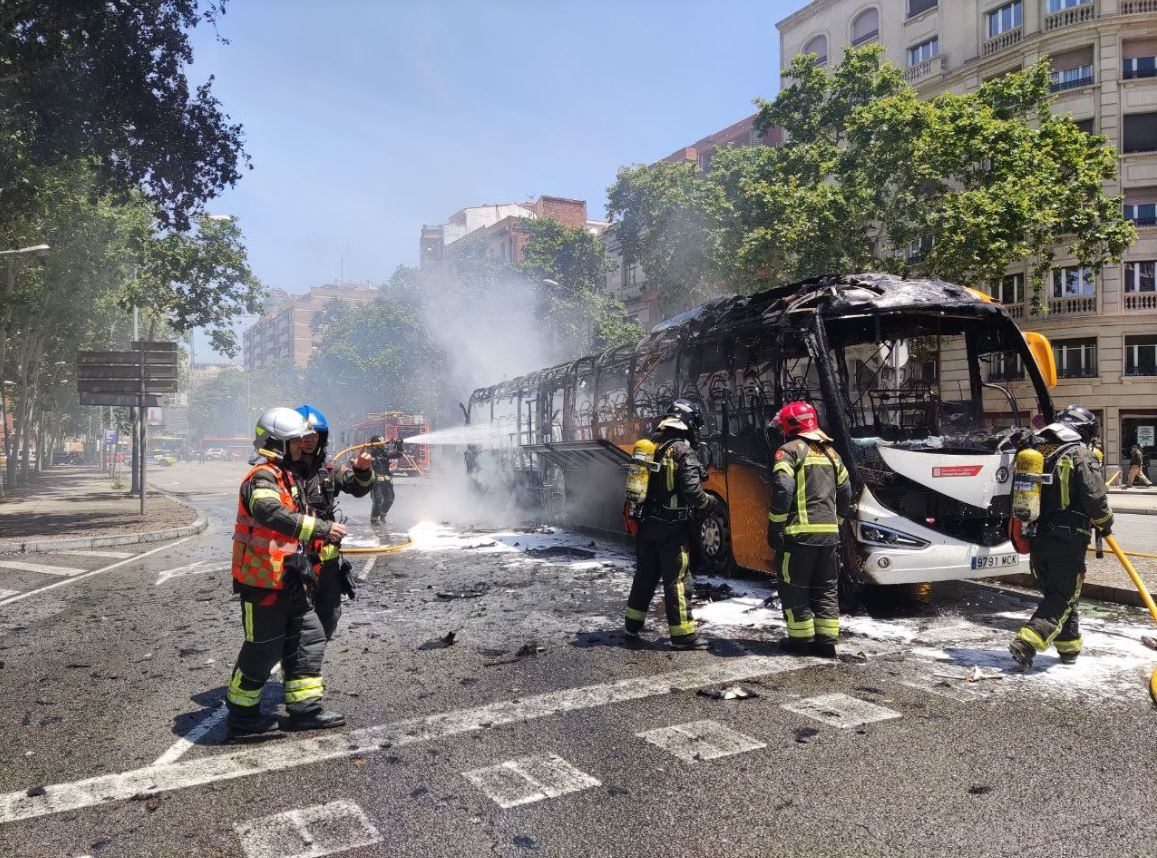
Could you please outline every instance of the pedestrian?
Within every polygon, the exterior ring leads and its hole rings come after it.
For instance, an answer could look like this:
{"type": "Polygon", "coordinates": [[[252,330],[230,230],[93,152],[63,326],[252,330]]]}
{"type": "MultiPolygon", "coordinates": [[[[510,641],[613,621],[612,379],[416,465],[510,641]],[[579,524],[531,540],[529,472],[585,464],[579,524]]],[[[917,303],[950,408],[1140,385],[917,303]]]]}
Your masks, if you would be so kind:
{"type": "Polygon", "coordinates": [[[785,403],[771,423],[787,438],[774,455],[767,540],[777,554],[778,588],[788,634],[781,644],[788,652],[835,658],[840,626],[838,597],[840,525],[849,513],[852,496],[849,475],[829,436],[820,428],[815,407],[804,401],[785,403]]]}
{"type": "Polygon", "coordinates": [[[1051,476],[1051,481],[1042,484],[1039,517],[1029,530],[1030,569],[1043,597],[1031,618],[1019,631],[1010,645],[1011,654],[1022,669],[1030,668],[1036,654],[1054,645],[1063,664],[1075,662],[1084,645],[1079,629],[1078,605],[1085,572],[1085,555],[1095,527],[1104,537],[1111,534],[1113,515],[1100,469],[1095,466],[1087,445],[1097,430],[1096,418],[1090,410],[1079,405],[1070,405],[1057,415],[1056,420],[1039,433],[1036,446],[1045,457],[1043,473],[1051,476]]]}
{"type": "Polygon", "coordinates": [[[401,457],[400,443],[388,444],[382,435],[373,435],[370,440],[370,453],[373,464],[373,479],[371,525],[376,533],[383,534],[386,528],[386,517],[395,500],[395,493],[392,481],[390,460],[401,457]]]}
{"type": "Polygon", "coordinates": [[[651,435],[655,445],[654,461],[661,467],[649,477],[645,498],[637,511],[637,519],[627,520],[628,531],[635,532],[637,565],[626,608],[625,634],[629,640],[639,640],[657,584],[662,580],[668,630],[672,648],[680,650],[706,650],[709,644],[699,636],[691,608],[693,582],[690,572],[690,551],[696,512],[708,512],[721,503],[718,499],[704,491],[702,485],[707,473],[697,457],[696,449],[703,420],[700,406],[685,399],[676,399],[651,435]]]}
{"type": "Polygon", "coordinates": [[[322,664],[326,640],[321,623],[310,601],[316,581],[315,570],[304,552],[313,539],[336,544],[347,533],[343,524],[321,520],[308,511],[303,487],[290,465],[301,460],[306,436],[314,433],[302,416],[290,408],[277,407],[265,412],[257,422],[255,433],[256,463],[241,482],[233,541],[232,575],[234,592],[240,596],[245,637],[227,690],[228,726],[236,733],[261,733],[276,727],[277,720],[260,712],[262,690],[273,668],[281,662],[289,729],[333,728],[345,723],[344,715],[323,709],[322,664]]]}
{"type": "MultiPolygon", "coordinates": [[[[305,487],[305,496],[311,512],[322,520],[331,522],[337,519],[337,494],[344,492],[356,498],[363,497],[370,492],[373,484],[372,461],[368,453],[363,452],[352,460],[352,470],[344,466],[336,471],[326,463],[329,428],[323,413],[308,404],[297,409],[314,433],[304,438],[302,459],[291,466],[305,487]]],[[[320,563],[314,601],[316,613],[321,621],[327,642],[331,640],[341,615],[343,594],[352,599],[357,598],[351,564],[341,556],[339,541],[318,544],[316,561],[320,563]]]]}
{"type": "Polygon", "coordinates": [[[1125,482],[1123,488],[1131,488],[1136,481],[1140,481],[1144,486],[1151,486],[1153,482],[1144,474],[1144,458],[1143,451],[1138,443],[1134,443],[1130,450],[1130,463],[1125,482]]]}

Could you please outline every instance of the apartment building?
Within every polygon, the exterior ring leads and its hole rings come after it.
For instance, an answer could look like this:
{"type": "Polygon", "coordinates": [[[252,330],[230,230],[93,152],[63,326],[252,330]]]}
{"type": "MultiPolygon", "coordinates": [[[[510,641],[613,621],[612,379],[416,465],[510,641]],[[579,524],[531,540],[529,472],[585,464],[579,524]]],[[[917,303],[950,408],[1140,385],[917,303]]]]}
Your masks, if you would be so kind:
{"type": "MultiPolygon", "coordinates": [[[[1143,443],[1150,458],[1157,458],[1157,145],[1157,0],[815,0],[778,24],[783,66],[797,54],[815,54],[819,63],[838,63],[847,47],[879,42],[904,76],[926,98],[945,92],[971,93],[987,80],[1049,58],[1057,111],[1066,112],[1086,130],[1104,135],[1120,154],[1120,178],[1107,192],[1123,196],[1124,213],[1137,227],[1138,239],[1120,264],[1109,266],[1096,276],[1061,254],[1046,286],[1047,313],[1036,313],[1029,290],[1027,264],[1013,266],[994,293],[1024,328],[1043,332],[1052,342],[1061,379],[1052,395],[1059,405],[1078,401],[1097,411],[1102,422],[1108,462],[1120,463],[1133,442],[1143,443]]],[[[1031,396],[1018,362],[1011,360],[994,363],[988,370],[992,380],[1010,384],[1015,395],[1031,396]]]]}
{"type": "Polygon", "coordinates": [[[304,295],[289,295],[283,292],[268,304],[265,312],[243,335],[243,355],[245,370],[253,370],[279,363],[289,363],[298,368],[305,366],[323,333],[318,323],[320,314],[330,302],[335,300],[358,304],[371,302],[378,297],[379,289],[374,285],[331,284],[312,288],[304,295]]]}

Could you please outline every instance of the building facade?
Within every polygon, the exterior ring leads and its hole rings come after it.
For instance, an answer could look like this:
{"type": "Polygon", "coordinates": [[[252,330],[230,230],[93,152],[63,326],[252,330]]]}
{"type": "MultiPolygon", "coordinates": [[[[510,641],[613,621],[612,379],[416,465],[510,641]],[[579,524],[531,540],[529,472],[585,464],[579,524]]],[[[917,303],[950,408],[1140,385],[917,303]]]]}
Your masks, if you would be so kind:
{"type": "Polygon", "coordinates": [[[270,302],[261,317],[243,333],[243,357],[245,370],[253,370],[280,363],[288,363],[300,368],[306,365],[323,332],[318,324],[320,312],[332,301],[337,300],[357,304],[371,302],[379,296],[379,287],[371,285],[331,284],[312,288],[305,295],[287,295],[270,302]]]}
{"type": "MultiPolygon", "coordinates": [[[[1095,410],[1101,419],[1108,463],[1120,463],[1134,442],[1143,443],[1150,458],[1157,458],[1157,121],[1157,0],[816,0],[777,24],[784,67],[797,54],[815,54],[819,63],[838,63],[847,47],[879,42],[904,76],[926,98],[945,92],[971,93],[989,79],[1050,59],[1057,112],[1068,113],[1086,131],[1104,135],[1120,155],[1119,179],[1106,192],[1124,197],[1124,212],[1137,226],[1138,238],[1121,263],[1109,266],[1096,276],[1060,251],[1044,296],[1048,313],[1034,312],[1027,263],[1010,268],[1004,282],[994,292],[1024,328],[1039,331],[1051,339],[1061,380],[1052,395],[1060,406],[1077,401],[1095,410]]],[[[1011,385],[1015,395],[1030,395],[1016,362],[990,367],[992,379],[1011,385]]]]}

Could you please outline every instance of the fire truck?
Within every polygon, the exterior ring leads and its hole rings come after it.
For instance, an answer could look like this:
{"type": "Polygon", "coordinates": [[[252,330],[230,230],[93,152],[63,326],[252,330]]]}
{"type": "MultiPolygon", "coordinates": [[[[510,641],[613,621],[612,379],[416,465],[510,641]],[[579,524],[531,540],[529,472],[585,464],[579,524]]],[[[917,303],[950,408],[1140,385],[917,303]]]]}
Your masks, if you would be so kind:
{"type": "MultiPolygon", "coordinates": [[[[369,413],[351,428],[341,433],[342,447],[368,442],[373,435],[382,435],[386,441],[401,440],[429,432],[429,423],[423,416],[390,411],[369,413]]],[[[394,473],[411,476],[425,475],[429,473],[430,460],[429,445],[406,445],[403,449],[403,457],[395,461],[394,473]]]]}

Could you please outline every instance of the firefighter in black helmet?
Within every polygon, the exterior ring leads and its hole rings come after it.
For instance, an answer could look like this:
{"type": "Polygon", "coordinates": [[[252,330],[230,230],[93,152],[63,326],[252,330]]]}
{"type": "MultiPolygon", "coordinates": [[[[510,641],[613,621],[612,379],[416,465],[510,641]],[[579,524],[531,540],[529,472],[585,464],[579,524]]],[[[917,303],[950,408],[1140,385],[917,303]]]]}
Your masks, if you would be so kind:
{"type": "Polygon", "coordinates": [[[662,580],[669,633],[673,649],[706,650],[709,644],[699,637],[690,606],[693,588],[689,567],[695,513],[708,511],[720,502],[701,488],[706,472],[695,452],[703,419],[699,406],[685,399],[677,399],[659,422],[652,436],[655,446],[654,460],[661,467],[650,476],[645,499],[639,511],[636,539],[637,567],[627,604],[625,631],[628,639],[639,639],[657,583],[662,580]]]}
{"type": "Polygon", "coordinates": [[[400,458],[400,445],[388,444],[382,435],[371,436],[369,451],[373,461],[373,475],[371,525],[379,534],[386,526],[386,517],[395,500],[395,494],[392,482],[390,460],[400,458]]]}
{"type": "Polygon", "coordinates": [[[1070,405],[1058,414],[1055,421],[1038,434],[1035,446],[1045,457],[1044,474],[1051,475],[1051,481],[1042,485],[1040,515],[1029,538],[1031,571],[1043,597],[1032,617],[1018,632],[1009,649],[1020,668],[1031,667],[1035,655],[1054,646],[1063,664],[1075,662],[1083,646],[1078,623],[1078,604],[1085,571],[1085,555],[1095,527],[1105,537],[1111,533],[1113,517],[1100,467],[1088,446],[1097,433],[1096,415],[1080,405],[1070,405]]]}

